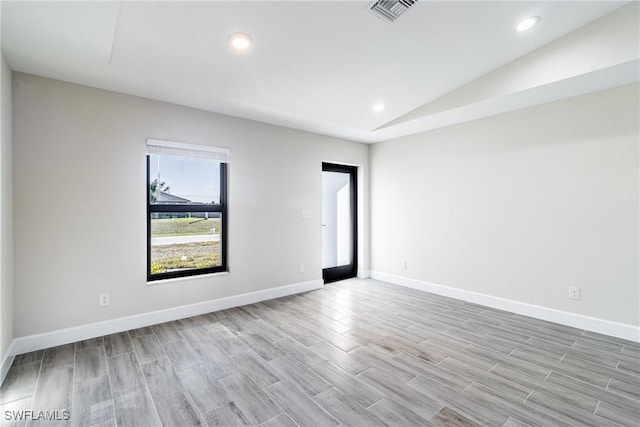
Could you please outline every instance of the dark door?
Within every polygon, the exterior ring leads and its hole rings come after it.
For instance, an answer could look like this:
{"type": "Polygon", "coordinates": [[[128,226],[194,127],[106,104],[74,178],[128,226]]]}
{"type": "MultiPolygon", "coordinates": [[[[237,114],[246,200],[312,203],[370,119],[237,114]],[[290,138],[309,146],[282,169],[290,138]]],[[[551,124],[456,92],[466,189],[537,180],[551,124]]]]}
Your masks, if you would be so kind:
{"type": "Polygon", "coordinates": [[[357,167],[323,163],[322,168],[322,256],[323,278],[325,283],[356,277],[357,271],[357,167]]]}

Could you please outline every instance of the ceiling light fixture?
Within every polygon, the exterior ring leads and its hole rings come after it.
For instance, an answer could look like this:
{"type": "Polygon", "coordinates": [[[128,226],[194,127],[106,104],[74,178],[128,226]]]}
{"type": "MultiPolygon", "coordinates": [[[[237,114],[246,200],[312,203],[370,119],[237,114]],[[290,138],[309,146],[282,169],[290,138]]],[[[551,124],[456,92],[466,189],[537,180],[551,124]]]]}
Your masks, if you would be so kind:
{"type": "Polygon", "coordinates": [[[252,38],[248,35],[243,33],[233,33],[229,38],[229,43],[231,47],[235,50],[240,51],[246,51],[252,46],[253,42],[252,38]]]}
{"type": "Polygon", "coordinates": [[[381,103],[380,103],[373,105],[373,111],[376,112],[381,112],[385,110],[385,105],[381,103]]]}
{"type": "Polygon", "coordinates": [[[516,27],[516,31],[521,32],[527,31],[528,30],[535,26],[539,22],[541,18],[538,16],[531,16],[521,21],[516,27]]]}

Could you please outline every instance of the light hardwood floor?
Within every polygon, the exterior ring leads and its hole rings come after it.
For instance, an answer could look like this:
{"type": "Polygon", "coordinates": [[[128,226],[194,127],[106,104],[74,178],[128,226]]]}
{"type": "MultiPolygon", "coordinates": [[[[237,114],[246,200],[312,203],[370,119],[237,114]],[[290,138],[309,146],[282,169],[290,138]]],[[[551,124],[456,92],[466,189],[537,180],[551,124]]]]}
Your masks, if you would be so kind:
{"type": "Polygon", "coordinates": [[[611,425],[637,426],[640,418],[640,348],[639,344],[370,280],[351,280],[325,286],[321,290],[111,335],[17,356],[0,391],[0,424],[25,425],[6,421],[6,410],[69,410],[70,420],[52,425],[106,426],[189,425],[336,426],[520,426],[611,425]]]}

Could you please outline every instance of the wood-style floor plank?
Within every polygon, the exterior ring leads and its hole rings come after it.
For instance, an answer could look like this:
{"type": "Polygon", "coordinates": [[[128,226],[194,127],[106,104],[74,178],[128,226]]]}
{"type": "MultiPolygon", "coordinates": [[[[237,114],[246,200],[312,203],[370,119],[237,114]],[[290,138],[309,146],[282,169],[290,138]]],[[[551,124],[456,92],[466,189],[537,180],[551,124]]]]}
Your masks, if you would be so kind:
{"type": "Polygon", "coordinates": [[[386,397],[370,407],[368,410],[378,417],[381,421],[390,426],[431,426],[433,425],[426,419],[407,408],[386,397]]]}
{"type": "Polygon", "coordinates": [[[135,353],[131,352],[129,353],[121,354],[107,359],[107,362],[109,375],[113,389],[124,389],[133,387],[144,384],[144,379],[141,368],[137,360],[135,353]]]}
{"type": "Polygon", "coordinates": [[[109,420],[115,416],[114,404],[110,387],[108,375],[104,375],[82,382],[76,383],[73,398],[73,416],[71,419],[72,426],[91,426],[109,420]]]}
{"type": "Polygon", "coordinates": [[[142,365],[142,370],[147,384],[152,395],[155,399],[172,397],[185,391],[184,387],[177,376],[174,368],[167,357],[142,365]]]}
{"type": "Polygon", "coordinates": [[[321,393],[313,398],[316,402],[344,425],[351,426],[367,426],[374,427],[378,426],[383,427],[385,424],[352,398],[335,388],[332,388],[321,393]]]}
{"type": "Polygon", "coordinates": [[[99,346],[76,351],[74,381],[79,382],[84,381],[101,376],[107,373],[106,357],[104,347],[99,346]]]}
{"type": "Polygon", "coordinates": [[[254,351],[252,350],[244,350],[246,351],[238,352],[231,356],[238,366],[254,381],[259,385],[265,387],[280,381],[281,377],[271,364],[254,351]]]}
{"type": "Polygon", "coordinates": [[[132,339],[132,344],[138,359],[141,364],[148,363],[159,359],[166,356],[155,334],[138,337],[132,339]]]}
{"type": "Polygon", "coordinates": [[[189,397],[186,393],[182,393],[175,396],[156,401],[156,405],[159,417],[162,423],[163,427],[193,427],[203,425],[202,421],[198,412],[195,408],[189,397]]]}
{"type": "Polygon", "coordinates": [[[312,397],[332,387],[329,382],[306,367],[290,356],[284,356],[280,358],[272,360],[269,364],[274,368],[280,378],[289,382],[295,385],[302,390],[308,395],[312,397]]]}
{"type": "Polygon", "coordinates": [[[67,344],[64,345],[46,349],[43,357],[42,368],[43,371],[65,367],[72,367],[74,363],[75,349],[75,344],[67,344]]]}
{"type": "Polygon", "coordinates": [[[315,372],[327,380],[327,381],[352,398],[362,406],[369,407],[386,396],[383,393],[363,381],[359,378],[350,374],[331,362],[327,361],[312,367],[315,372]]]}
{"type": "Polygon", "coordinates": [[[146,386],[142,385],[115,392],[114,397],[115,409],[117,425],[124,427],[158,427],[162,425],[158,415],[156,407],[146,386]]]}
{"type": "Polygon", "coordinates": [[[73,369],[70,367],[66,368],[51,369],[40,374],[34,398],[33,407],[42,410],[60,410],[65,409],[71,406],[71,401],[73,374],[73,369]]]}
{"type": "Polygon", "coordinates": [[[252,424],[237,406],[234,402],[229,402],[205,414],[205,422],[210,427],[216,427],[251,426],[252,424]]]}
{"type": "Polygon", "coordinates": [[[204,414],[209,412],[225,404],[231,402],[231,399],[213,374],[203,366],[199,366],[194,368],[185,370],[177,373],[180,380],[190,395],[199,411],[204,414]]]}
{"type": "Polygon", "coordinates": [[[285,380],[268,387],[269,392],[277,404],[300,426],[319,427],[326,427],[337,426],[339,423],[329,412],[317,404],[314,400],[307,396],[293,384],[285,380]]]}
{"type": "Polygon", "coordinates": [[[180,371],[194,367],[203,363],[196,353],[184,339],[180,339],[169,343],[163,346],[165,353],[174,366],[177,371],[180,371]]]}
{"type": "Polygon", "coordinates": [[[281,411],[269,396],[254,382],[250,378],[243,374],[237,374],[221,378],[220,382],[227,393],[246,417],[252,424],[259,424],[279,414],[281,411]]]}
{"type": "Polygon", "coordinates": [[[133,351],[133,349],[130,338],[129,334],[127,332],[115,333],[117,334],[108,335],[104,337],[104,343],[107,357],[111,357],[127,353],[133,351]]]}
{"type": "Polygon", "coordinates": [[[4,404],[25,398],[33,396],[40,371],[41,366],[41,362],[33,362],[31,363],[13,365],[7,374],[0,390],[0,403],[4,404]]]}
{"type": "Polygon", "coordinates": [[[374,367],[357,376],[373,387],[379,390],[389,397],[405,406],[422,417],[429,419],[439,411],[443,405],[439,401],[428,396],[422,396],[417,393],[415,389],[406,384],[400,384],[398,379],[393,372],[384,371],[374,367]]]}

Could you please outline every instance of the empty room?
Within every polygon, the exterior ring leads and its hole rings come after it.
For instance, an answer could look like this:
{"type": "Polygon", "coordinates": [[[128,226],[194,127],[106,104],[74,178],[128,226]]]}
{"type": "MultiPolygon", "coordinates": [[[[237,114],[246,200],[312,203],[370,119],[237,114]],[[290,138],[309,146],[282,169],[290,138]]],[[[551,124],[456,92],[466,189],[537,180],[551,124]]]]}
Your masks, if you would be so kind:
{"type": "Polygon", "coordinates": [[[637,426],[640,419],[640,1],[446,1],[411,0],[297,1],[1,1],[0,6],[0,426],[505,426],[637,426]]]}

